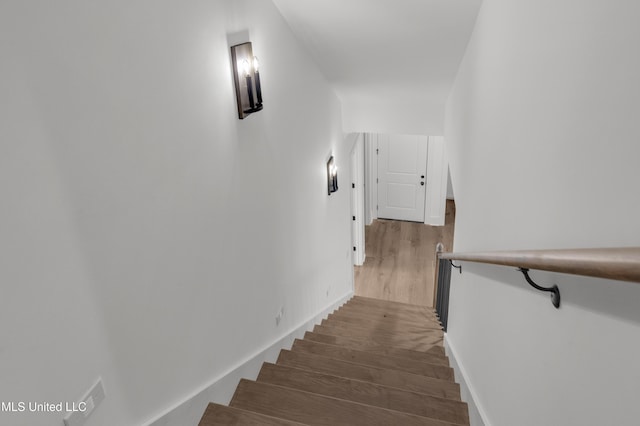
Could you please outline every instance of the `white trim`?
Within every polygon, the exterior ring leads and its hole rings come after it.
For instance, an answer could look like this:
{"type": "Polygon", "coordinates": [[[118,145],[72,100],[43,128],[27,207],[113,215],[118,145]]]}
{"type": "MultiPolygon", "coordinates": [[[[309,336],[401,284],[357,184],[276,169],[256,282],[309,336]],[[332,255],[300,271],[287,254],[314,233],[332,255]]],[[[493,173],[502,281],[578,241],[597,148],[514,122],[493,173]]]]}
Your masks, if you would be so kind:
{"type": "Polygon", "coordinates": [[[290,348],[295,338],[302,338],[305,332],[310,330],[324,318],[348,300],[353,296],[353,289],[346,294],[333,302],[320,312],[302,323],[271,344],[263,347],[251,355],[240,361],[224,373],[211,380],[203,387],[192,393],[149,421],[145,422],[142,426],[167,426],[191,424],[198,424],[209,402],[215,402],[221,404],[228,404],[241,378],[256,379],[263,362],[275,362],[281,349],[290,348]]]}
{"type": "Polygon", "coordinates": [[[376,151],[378,147],[378,135],[371,133],[365,133],[365,167],[365,207],[366,213],[365,224],[370,225],[377,217],[377,174],[377,155],[376,151]]]}
{"type": "Polygon", "coordinates": [[[350,225],[352,238],[352,244],[355,249],[352,256],[353,264],[359,266],[363,264],[365,259],[365,241],[364,199],[365,193],[364,174],[364,134],[359,134],[353,146],[350,156],[351,180],[349,184],[351,213],[356,219],[351,221],[350,225]],[[352,189],[351,184],[354,185],[352,189]]]}
{"type": "Polygon", "coordinates": [[[429,136],[427,163],[427,177],[425,203],[425,210],[424,223],[433,226],[445,226],[448,162],[446,153],[444,137],[440,136],[429,136]]]}
{"type": "Polygon", "coordinates": [[[451,367],[454,369],[455,379],[460,385],[461,399],[468,404],[469,412],[470,426],[492,426],[489,420],[485,410],[479,403],[478,395],[468,378],[468,375],[464,367],[460,362],[455,349],[445,332],[444,339],[444,345],[446,353],[450,360],[451,367]]]}
{"type": "Polygon", "coordinates": [[[373,148],[372,155],[374,151],[376,154],[371,156],[371,163],[372,171],[371,175],[372,183],[371,187],[372,201],[372,220],[378,219],[378,163],[379,135],[376,134],[372,142],[371,148],[373,148]]]}

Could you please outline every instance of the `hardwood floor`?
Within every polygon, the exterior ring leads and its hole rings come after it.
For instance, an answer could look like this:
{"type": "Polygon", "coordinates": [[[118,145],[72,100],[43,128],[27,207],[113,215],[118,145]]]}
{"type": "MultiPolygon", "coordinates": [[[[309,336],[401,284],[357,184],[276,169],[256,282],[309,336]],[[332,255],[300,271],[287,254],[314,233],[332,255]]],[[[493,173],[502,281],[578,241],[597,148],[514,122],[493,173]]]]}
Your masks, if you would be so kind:
{"type": "Polygon", "coordinates": [[[433,307],[434,281],[436,264],[435,249],[437,243],[442,242],[446,251],[451,251],[453,242],[455,211],[454,201],[447,200],[445,227],[432,227],[420,223],[378,219],[365,229],[366,259],[364,265],[355,267],[355,294],[360,296],[419,305],[433,307]]]}

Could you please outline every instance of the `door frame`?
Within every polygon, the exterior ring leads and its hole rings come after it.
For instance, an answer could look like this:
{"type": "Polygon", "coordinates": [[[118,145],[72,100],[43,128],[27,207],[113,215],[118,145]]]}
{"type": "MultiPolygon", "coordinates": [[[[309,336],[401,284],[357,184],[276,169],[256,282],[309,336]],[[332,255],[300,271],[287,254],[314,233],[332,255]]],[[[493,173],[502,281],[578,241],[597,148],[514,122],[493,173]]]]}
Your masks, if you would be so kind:
{"type": "Polygon", "coordinates": [[[366,257],[365,248],[364,209],[364,195],[365,191],[364,166],[364,134],[359,134],[350,153],[350,165],[351,173],[349,185],[350,197],[350,212],[352,217],[351,224],[351,234],[352,246],[355,248],[352,253],[353,264],[358,266],[363,264],[366,257]]]}
{"type": "Polygon", "coordinates": [[[444,136],[429,136],[428,152],[427,159],[427,177],[425,203],[425,216],[424,223],[433,226],[445,226],[448,172],[449,167],[444,136]]]}
{"type": "Polygon", "coordinates": [[[378,153],[378,134],[371,133],[367,133],[364,138],[365,176],[365,225],[371,225],[374,220],[378,218],[377,214],[378,198],[377,180],[378,174],[377,151],[378,153]]]}

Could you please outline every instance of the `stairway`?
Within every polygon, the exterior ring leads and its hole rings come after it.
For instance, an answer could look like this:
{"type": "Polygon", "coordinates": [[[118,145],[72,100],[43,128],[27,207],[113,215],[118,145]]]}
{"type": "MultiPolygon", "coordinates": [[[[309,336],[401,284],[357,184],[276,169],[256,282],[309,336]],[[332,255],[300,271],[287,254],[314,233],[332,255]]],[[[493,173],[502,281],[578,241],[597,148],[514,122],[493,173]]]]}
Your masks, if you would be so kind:
{"type": "Polygon", "coordinates": [[[342,425],[346,426],[361,425],[426,425],[430,426],[469,425],[467,404],[460,400],[460,389],[454,378],[442,345],[443,333],[437,317],[432,309],[406,304],[356,296],[317,325],[312,332],[307,332],[302,340],[296,339],[291,350],[282,350],[276,363],[264,363],[256,381],[242,379],[229,405],[209,404],[198,426],[229,425],[342,425]]]}

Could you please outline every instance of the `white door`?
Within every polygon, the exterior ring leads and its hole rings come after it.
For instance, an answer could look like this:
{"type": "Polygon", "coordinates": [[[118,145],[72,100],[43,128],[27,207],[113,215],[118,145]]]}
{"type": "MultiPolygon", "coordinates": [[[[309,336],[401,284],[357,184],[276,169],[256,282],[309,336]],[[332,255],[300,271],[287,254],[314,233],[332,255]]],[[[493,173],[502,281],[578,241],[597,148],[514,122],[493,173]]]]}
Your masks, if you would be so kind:
{"type": "Polygon", "coordinates": [[[378,217],[383,218],[409,221],[424,222],[425,216],[425,205],[426,171],[428,140],[428,136],[400,135],[380,135],[378,139],[378,217]]]}

